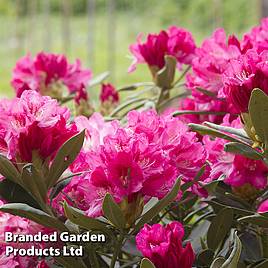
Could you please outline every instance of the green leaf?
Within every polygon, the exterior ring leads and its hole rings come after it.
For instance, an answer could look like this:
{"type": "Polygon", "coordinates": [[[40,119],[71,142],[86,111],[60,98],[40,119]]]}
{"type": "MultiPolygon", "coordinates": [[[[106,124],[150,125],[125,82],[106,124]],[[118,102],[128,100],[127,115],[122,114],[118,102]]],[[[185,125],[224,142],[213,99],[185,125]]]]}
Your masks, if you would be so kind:
{"type": "Polygon", "coordinates": [[[247,134],[243,128],[239,129],[231,127],[219,125],[209,122],[205,121],[204,124],[204,125],[216,130],[226,133],[229,133],[249,142],[250,142],[250,140],[247,134]]]}
{"type": "Polygon", "coordinates": [[[1,211],[25,218],[29,219],[37,223],[49,228],[53,228],[57,229],[61,231],[68,231],[68,230],[65,225],[56,218],[55,218],[44,212],[38,209],[33,208],[28,205],[20,203],[10,203],[12,204],[7,204],[0,206],[0,211],[1,211]]]}
{"type": "Polygon", "coordinates": [[[122,211],[118,204],[114,201],[113,197],[108,193],[107,193],[104,199],[102,206],[103,213],[104,215],[112,224],[120,229],[124,229],[126,225],[126,221],[122,211]]]}
{"type": "Polygon", "coordinates": [[[242,141],[238,139],[228,135],[228,134],[219,131],[203,125],[197,124],[190,123],[192,124],[188,124],[189,128],[194,131],[197,132],[202,135],[210,135],[210,136],[222,138],[233,142],[240,142],[242,141]]]}
{"type": "Polygon", "coordinates": [[[256,268],[267,268],[268,266],[268,259],[265,260],[253,267],[256,268]]]}
{"type": "Polygon", "coordinates": [[[216,251],[222,244],[225,238],[229,232],[232,226],[233,218],[233,210],[230,208],[224,208],[214,217],[209,227],[207,234],[207,240],[208,248],[213,250],[216,251]]]}
{"type": "Polygon", "coordinates": [[[175,57],[166,55],[165,58],[165,65],[156,75],[156,84],[158,87],[167,89],[171,88],[175,75],[176,67],[177,62],[175,57]]]}
{"type": "Polygon", "coordinates": [[[200,180],[200,179],[204,173],[206,169],[207,165],[206,163],[205,165],[203,165],[200,169],[197,174],[192,181],[187,182],[181,185],[181,187],[180,187],[182,192],[184,193],[185,191],[191,187],[200,180]]]}
{"type": "Polygon", "coordinates": [[[173,116],[177,116],[190,114],[191,116],[191,114],[202,115],[224,115],[228,113],[224,112],[210,111],[202,111],[186,110],[180,110],[175,112],[174,111],[173,116]]]}
{"type": "Polygon", "coordinates": [[[83,131],[72,137],[63,144],[58,151],[51,165],[48,175],[47,180],[47,184],[48,188],[50,188],[55,184],[62,174],[75,159],[79,153],[82,147],[85,135],[85,130],[83,130],[83,131]]]}
{"type": "Polygon", "coordinates": [[[234,234],[234,244],[233,249],[229,257],[223,264],[221,267],[222,268],[237,268],[239,261],[242,249],[242,244],[236,232],[234,234]]]}
{"type": "Polygon", "coordinates": [[[230,152],[235,154],[239,154],[251,159],[256,160],[260,160],[263,158],[262,154],[255,150],[250,146],[246,145],[242,143],[235,142],[231,142],[226,144],[225,144],[224,148],[226,152],[230,152]]]}
{"type": "Polygon", "coordinates": [[[54,257],[57,263],[62,265],[65,268],[75,268],[73,267],[82,268],[87,268],[87,267],[84,263],[80,258],[70,257],[66,257],[63,256],[59,257],[54,257]]]}
{"type": "Polygon", "coordinates": [[[82,174],[82,172],[80,173],[72,174],[64,178],[57,182],[55,186],[53,188],[51,192],[49,197],[51,202],[56,196],[57,198],[57,196],[71,181],[74,176],[78,176],[82,174]]]}
{"type": "Polygon", "coordinates": [[[134,84],[132,85],[122,87],[117,90],[118,92],[127,91],[133,91],[137,89],[138,87],[134,84]]]}
{"type": "Polygon", "coordinates": [[[215,259],[212,263],[210,267],[211,268],[221,268],[224,262],[226,261],[225,258],[221,257],[219,257],[215,259]]]}
{"type": "Polygon", "coordinates": [[[143,258],[141,262],[140,268],[155,268],[154,264],[148,259],[147,258],[143,258]]]}
{"type": "Polygon", "coordinates": [[[134,98],[130,100],[126,101],[118,106],[113,110],[109,116],[112,117],[116,115],[121,111],[129,106],[138,102],[143,102],[147,101],[147,98],[143,98],[145,97],[141,98],[134,98]]]}
{"type": "Polygon", "coordinates": [[[214,256],[214,252],[213,251],[209,249],[206,249],[202,251],[197,255],[197,261],[198,265],[203,266],[201,267],[205,266],[209,266],[210,265],[212,261],[214,256]]]}
{"type": "Polygon", "coordinates": [[[141,218],[138,222],[135,227],[134,232],[138,231],[141,227],[143,227],[145,223],[147,223],[154,217],[158,214],[165,208],[177,197],[180,187],[180,181],[181,183],[180,177],[175,184],[170,192],[162,199],[157,202],[155,206],[154,206],[141,216],[141,218]]]}
{"type": "Polygon", "coordinates": [[[239,219],[238,218],[238,222],[243,223],[248,223],[256,225],[264,228],[268,228],[268,218],[265,217],[259,214],[253,214],[255,215],[246,216],[239,219]]]}
{"type": "Polygon", "coordinates": [[[231,206],[225,205],[215,201],[211,200],[206,200],[205,202],[212,206],[214,211],[217,213],[218,211],[223,209],[224,208],[231,208],[233,210],[234,214],[243,216],[247,216],[252,215],[253,212],[248,210],[243,209],[231,206]]]}
{"type": "Polygon", "coordinates": [[[94,218],[89,218],[91,217],[86,216],[80,211],[70,206],[65,202],[64,203],[64,211],[67,218],[73,223],[79,226],[84,229],[89,230],[101,230],[105,232],[109,232],[110,235],[109,229],[108,231],[106,224],[94,218]]]}
{"type": "Polygon", "coordinates": [[[195,89],[200,92],[208,96],[217,98],[217,94],[216,93],[199,87],[196,87],[195,89]]]}
{"type": "Polygon", "coordinates": [[[89,87],[93,87],[101,83],[109,77],[110,73],[109,72],[106,72],[102,73],[91,79],[89,83],[89,87]]]}
{"type": "Polygon", "coordinates": [[[268,97],[262,90],[258,89],[254,89],[252,92],[249,103],[249,112],[252,124],[255,130],[257,135],[261,140],[263,142],[267,145],[268,139],[268,123],[267,125],[268,119],[268,97]]]}
{"type": "Polygon", "coordinates": [[[22,174],[22,186],[35,198],[37,202],[40,202],[45,203],[47,195],[47,189],[45,184],[44,179],[39,173],[33,165],[34,164],[28,164],[23,167],[22,174]]]}
{"type": "Polygon", "coordinates": [[[20,185],[10,180],[6,179],[5,179],[0,182],[0,196],[8,202],[11,203],[24,203],[28,205],[39,209],[40,207],[32,195],[31,195],[20,185]]]}
{"type": "Polygon", "coordinates": [[[8,160],[5,156],[1,155],[0,156],[0,174],[4,176],[6,178],[13,181],[14,182],[20,184],[21,182],[20,178],[20,174],[17,169],[10,160],[8,160]]]}

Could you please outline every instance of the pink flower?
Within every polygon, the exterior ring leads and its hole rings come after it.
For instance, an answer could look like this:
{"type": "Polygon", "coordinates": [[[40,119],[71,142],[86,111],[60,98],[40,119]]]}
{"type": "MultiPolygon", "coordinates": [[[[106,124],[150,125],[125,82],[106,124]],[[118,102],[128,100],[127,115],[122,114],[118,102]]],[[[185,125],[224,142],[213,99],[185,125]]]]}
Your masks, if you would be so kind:
{"type": "Polygon", "coordinates": [[[31,58],[29,55],[19,60],[16,65],[13,71],[13,75],[11,83],[15,90],[18,97],[21,95],[24,90],[34,90],[39,92],[43,95],[49,95],[57,97],[61,97],[62,92],[65,86],[69,92],[72,93],[79,90],[82,85],[86,85],[91,77],[91,70],[82,70],[80,61],[78,60],[73,64],[69,64],[65,56],[63,55],[51,54],[42,52],[37,54],[35,58],[31,58]]]}
{"type": "Polygon", "coordinates": [[[179,63],[190,64],[191,64],[192,61],[195,55],[195,51],[196,47],[194,40],[191,33],[186,30],[182,28],[179,28],[175,26],[171,26],[168,30],[168,36],[169,34],[168,43],[168,54],[172,55],[176,58],[179,63]]]}
{"type": "Polygon", "coordinates": [[[180,110],[188,111],[186,110],[197,112],[208,112],[208,114],[191,114],[181,115],[179,118],[187,123],[202,123],[205,121],[209,121],[218,124],[222,123],[223,118],[225,114],[225,113],[230,112],[234,112],[233,111],[226,101],[216,98],[212,98],[206,102],[200,102],[198,98],[193,97],[189,97],[182,100],[179,107],[180,110]]]}
{"type": "Polygon", "coordinates": [[[68,124],[67,121],[70,116],[68,109],[60,107],[56,100],[54,100],[47,96],[41,96],[35,91],[28,90],[22,93],[21,98],[16,98],[6,104],[2,114],[1,115],[0,126],[3,125],[4,133],[3,131],[2,143],[5,143],[6,149],[4,151],[10,159],[31,162],[33,152],[37,153],[44,160],[49,157],[52,158],[63,143],[77,132],[75,124],[68,124]]]}
{"type": "Polygon", "coordinates": [[[136,64],[141,63],[147,63],[150,67],[158,69],[158,70],[163,68],[165,64],[165,61],[164,56],[166,55],[168,48],[167,44],[168,42],[168,34],[164,31],[162,31],[158,34],[148,34],[146,42],[142,43],[141,40],[141,36],[142,35],[138,36],[137,43],[130,46],[129,48],[134,57],[134,60],[132,64],[129,69],[129,72],[133,72],[136,68],[136,64]]]}
{"type": "Polygon", "coordinates": [[[153,73],[163,68],[165,64],[165,55],[169,55],[173,56],[177,59],[178,63],[190,64],[194,56],[195,48],[195,44],[191,33],[182,28],[179,28],[175,26],[171,26],[167,31],[162,30],[159,34],[149,34],[147,37],[146,42],[142,43],[140,34],[137,39],[137,43],[130,46],[129,48],[135,59],[129,69],[129,73],[136,69],[136,65],[142,63],[146,63],[150,68],[153,73]]]}
{"type": "Polygon", "coordinates": [[[154,110],[150,110],[140,113],[136,111],[131,111],[128,115],[128,127],[135,131],[135,133],[144,133],[151,143],[159,144],[172,165],[177,168],[178,175],[183,175],[183,180],[186,181],[192,180],[204,163],[206,159],[206,153],[201,143],[197,141],[196,133],[190,132],[187,126],[177,118],[175,118],[170,114],[159,116],[157,114],[154,110]]]}
{"type": "MultiPolygon", "coordinates": [[[[233,113],[233,107],[222,97],[221,93],[223,86],[222,75],[226,69],[231,59],[236,58],[241,54],[240,44],[236,37],[232,36],[227,43],[225,33],[223,29],[219,29],[214,32],[212,36],[204,41],[201,47],[196,49],[196,57],[193,59],[192,64],[193,73],[186,76],[187,82],[187,86],[192,92],[193,100],[191,106],[194,111],[215,112],[229,112],[233,113]],[[201,91],[203,89],[208,91],[208,95],[201,91]]],[[[207,120],[217,123],[221,123],[223,116],[221,115],[202,115],[200,116],[195,116],[195,119],[200,122],[207,120]]],[[[188,100],[181,105],[181,108],[184,109],[189,105],[190,101],[188,100]]]]}
{"type": "MultiPolygon", "coordinates": [[[[183,183],[192,180],[196,175],[206,160],[206,152],[201,144],[197,139],[195,133],[189,131],[186,125],[170,115],[159,116],[155,111],[151,110],[146,112],[141,112],[133,111],[128,114],[128,121],[125,127],[121,126],[118,121],[105,122],[100,115],[95,114],[89,119],[81,117],[75,120],[79,131],[80,128],[86,128],[86,137],[84,147],[71,167],[71,172],[84,172],[83,175],[75,177],[72,181],[71,186],[64,189],[65,195],[70,195],[72,200],[79,200],[77,206],[82,209],[90,216],[98,216],[102,213],[101,208],[102,202],[107,192],[111,193],[118,204],[124,200],[131,202],[138,196],[143,196],[145,201],[152,197],[163,198],[172,188],[178,176],[182,175],[183,183]]],[[[206,194],[195,184],[191,189],[194,193],[202,195],[206,194]]],[[[61,198],[66,198],[61,195],[56,202],[55,207],[61,198]]],[[[200,179],[205,180],[205,176],[200,179]]]]}
{"type": "MultiPolygon", "coordinates": [[[[208,153],[208,159],[211,164],[211,168],[210,179],[215,180],[222,176],[226,177],[225,178],[224,182],[234,187],[239,187],[248,184],[258,189],[262,189],[267,186],[267,181],[268,169],[262,161],[249,159],[243,156],[230,153],[224,151],[224,146],[228,141],[218,138],[212,139],[208,136],[203,137],[203,141],[208,153]]],[[[227,126],[231,126],[237,128],[243,128],[239,118],[229,123],[229,116],[225,116],[223,125],[227,126]]]]}
{"type": "Polygon", "coordinates": [[[112,103],[118,103],[119,99],[119,95],[115,88],[112,84],[108,83],[106,84],[102,84],[100,97],[100,101],[103,103],[107,101],[111,102],[112,103]]]}
{"type": "Polygon", "coordinates": [[[252,28],[250,32],[245,34],[242,41],[242,47],[247,49],[254,48],[259,53],[268,49],[268,18],[263,18],[260,25],[252,28]]]}
{"type": "Polygon", "coordinates": [[[221,77],[223,73],[226,69],[228,63],[230,59],[237,58],[241,54],[238,47],[235,45],[228,45],[226,41],[226,37],[225,33],[223,29],[218,29],[213,33],[212,37],[208,38],[203,42],[201,47],[196,49],[196,56],[192,63],[193,70],[193,74],[190,74],[187,76],[188,86],[193,91],[193,95],[194,95],[202,100],[202,98],[207,98],[207,96],[199,93],[196,89],[198,87],[208,90],[217,95],[219,91],[223,86],[221,77]]]}
{"type": "Polygon", "coordinates": [[[195,256],[191,244],[188,242],[183,248],[182,241],[184,234],[184,230],[182,224],[178,222],[173,222],[165,226],[159,224],[155,224],[151,226],[146,224],[139,232],[136,237],[136,241],[137,247],[141,252],[143,256],[151,260],[157,268],[173,268],[177,267],[182,268],[191,268],[193,264],[195,256]]]}
{"type": "Polygon", "coordinates": [[[252,50],[250,50],[245,54],[236,59],[231,60],[229,65],[223,77],[224,84],[223,95],[227,97],[228,101],[233,105],[236,110],[241,113],[248,111],[248,105],[251,93],[254,88],[259,88],[268,94],[268,73],[266,63],[268,59],[268,52],[263,52],[259,54],[252,50]]]}
{"type": "Polygon", "coordinates": [[[267,200],[263,201],[259,206],[257,210],[258,213],[264,213],[268,212],[268,198],[267,200]]]}

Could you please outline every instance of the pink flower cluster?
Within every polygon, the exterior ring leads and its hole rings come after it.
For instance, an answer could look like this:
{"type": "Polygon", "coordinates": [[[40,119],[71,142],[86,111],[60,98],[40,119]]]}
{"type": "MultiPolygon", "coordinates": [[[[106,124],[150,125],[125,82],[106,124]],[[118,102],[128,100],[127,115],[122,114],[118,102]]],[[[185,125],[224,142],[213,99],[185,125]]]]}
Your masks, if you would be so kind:
{"type": "Polygon", "coordinates": [[[34,90],[39,92],[43,95],[49,95],[58,97],[62,92],[65,87],[70,94],[80,90],[82,85],[87,85],[89,80],[91,77],[91,71],[87,69],[82,69],[80,61],[78,60],[73,64],[69,63],[64,55],[60,55],[41,52],[39,53],[33,58],[29,55],[22,58],[18,61],[14,69],[11,83],[16,92],[16,94],[19,98],[23,91],[28,90],[34,90]]]}
{"type": "MultiPolygon", "coordinates": [[[[192,62],[192,73],[186,75],[187,81],[186,86],[192,91],[192,98],[186,98],[182,103],[180,108],[184,110],[215,112],[232,112],[232,107],[227,103],[225,99],[219,96],[223,86],[222,76],[226,69],[231,59],[236,58],[241,55],[240,44],[235,36],[230,36],[227,42],[226,39],[226,35],[223,29],[218,29],[213,34],[213,35],[202,43],[201,47],[196,49],[196,56],[192,62]],[[202,90],[209,92],[205,94],[202,90]]],[[[210,115],[195,115],[186,116],[189,121],[194,120],[194,122],[201,122],[206,120],[217,123],[221,123],[223,115],[212,114],[210,115]]]]}
{"type": "Polygon", "coordinates": [[[76,125],[67,123],[70,116],[69,110],[60,106],[56,101],[47,96],[42,96],[34,91],[28,90],[23,92],[20,98],[15,98],[11,100],[2,100],[0,103],[1,118],[0,116],[0,145],[1,153],[6,154],[9,159],[20,162],[31,162],[34,154],[44,160],[53,157],[61,145],[70,137],[77,133],[76,125]]]}
{"type": "MultiPolygon", "coordinates": [[[[15,248],[28,248],[33,244],[29,243],[17,243],[5,242],[5,232],[11,232],[14,234],[36,234],[39,232],[47,233],[48,231],[43,227],[29,220],[16,216],[10,215],[12,214],[4,213],[0,212],[0,267],[11,268],[26,268],[24,267],[32,268],[41,267],[46,268],[50,267],[48,263],[44,260],[40,260],[36,257],[30,257],[24,256],[26,257],[15,256],[11,254],[10,256],[6,256],[6,246],[11,246],[15,248]]],[[[35,243],[35,248],[42,248],[46,245],[42,245],[42,243],[35,243]]],[[[3,205],[3,203],[0,199],[0,205],[3,205]]]]}
{"type": "MultiPolygon", "coordinates": [[[[211,180],[217,180],[220,176],[224,176],[224,182],[234,187],[239,187],[248,184],[258,189],[264,189],[267,185],[267,181],[268,169],[262,161],[249,159],[243,156],[230,153],[224,151],[224,146],[227,142],[226,140],[219,138],[212,139],[212,138],[206,135],[203,139],[204,145],[208,153],[208,160],[211,164],[211,169],[210,176],[211,180]]],[[[222,125],[226,126],[230,126],[236,128],[242,128],[242,123],[241,125],[240,119],[236,119],[230,123],[229,115],[224,117],[222,125]]]]}
{"type": "Polygon", "coordinates": [[[227,99],[235,108],[239,113],[243,113],[248,111],[248,105],[252,90],[255,88],[259,88],[263,90],[267,95],[268,91],[268,70],[267,65],[268,55],[267,50],[258,55],[255,50],[249,50],[246,54],[242,55],[237,59],[231,60],[225,73],[224,74],[223,79],[224,83],[223,94],[227,99]]]}
{"type": "Polygon", "coordinates": [[[173,222],[165,226],[159,224],[155,224],[151,226],[146,224],[140,231],[136,236],[136,240],[137,248],[142,252],[143,256],[151,260],[154,264],[156,268],[191,268],[193,264],[195,256],[192,247],[190,243],[186,243],[185,247],[183,247],[182,242],[184,235],[184,230],[182,224],[178,222],[173,222]]]}
{"type": "MultiPolygon", "coordinates": [[[[143,112],[132,111],[128,115],[128,121],[126,127],[120,126],[119,122],[115,121],[105,123],[103,118],[99,114],[95,114],[89,119],[82,117],[75,118],[76,124],[79,130],[86,129],[86,142],[81,153],[71,167],[71,172],[84,172],[84,174],[73,178],[71,184],[64,189],[64,195],[60,195],[58,199],[54,200],[54,205],[58,208],[59,200],[67,195],[70,197],[66,201],[74,200],[76,206],[86,211],[87,215],[94,216],[98,216],[102,213],[101,208],[104,197],[107,192],[111,193],[118,204],[126,198],[129,203],[133,202],[139,194],[144,197],[145,201],[151,197],[161,198],[168,193],[174,184],[178,176],[182,175],[183,182],[191,181],[195,176],[205,162],[206,158],[206,153],[201,143],[197,141],[196,134],[188,130],[187,126],[183,124],[180,120],[171,116],[158,116],[154,110],[143,112]]],[[[196,185],[192,185],[192,191],[198,194],[206,194],[196,185]]]]}
{"type": "Polygon", "coordinates": [[[263,20],[262,18],[261,24],[252,28],[250,32],[245,34],[241,43],[241,47],[245,50],[252,48],[256,50],[259,53],[263,52],[263,51],[268,49],[268,18],[264,18],[263,20]]]}
{"type": "Polygon", "coordinates": [[[200,48],[196,48],[195,56],[192,62],[192,73],[187,75],[187,87],[192,91],[192,97],[184,99],[179,107],[184,110],[202,111],[213,112],[209,115],[188,115],[184,117],[189,121],[195,122],[210,121],[216,123],[221,123],[224,115],[218,114],[214,112],[230,113],[234,115],[243,112],[247,112],[250,95],[254,88],[261,88],[263,91],[268,92],[267,73],[266,67],[267,55],[266,49],[268,48],[268,19],[264,19],[260,26],[253,28],[250,32],[245,34],[241,42],[234,36],[230,36],[226,42],[226,35],[223,29],[216,30],[211,37],[205,40],[200,48]],[[204,90],[208,91],[205,94],[204,90]]]}
{"type": "Polygon", "coordinates": [[[136,69],[136,65],[142,63],[146,63],[150,67],[159,70],[163,68],[165,64],[165,55],[169,55],[174,56],[177,60],[179,64],[190,64],[194,56],[195,52],[195,43],[191,33],[184,29],[175,26],[171,26],[167,31],[162,30],[159,34],[149,34],[147,37],[146,42],[142,43],[141,38],[141,34],[137,39],[137,43],[130,46],[129,48],[135,59],[129,69],[129,73],[136,69]]]}

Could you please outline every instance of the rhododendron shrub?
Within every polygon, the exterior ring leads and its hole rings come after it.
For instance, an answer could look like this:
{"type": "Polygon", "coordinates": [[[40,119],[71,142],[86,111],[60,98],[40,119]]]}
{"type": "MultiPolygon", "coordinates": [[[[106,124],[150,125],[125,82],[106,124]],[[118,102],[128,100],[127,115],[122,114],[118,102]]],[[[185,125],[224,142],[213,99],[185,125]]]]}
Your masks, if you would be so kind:
{"type": "Polygon", "coordinates": [[[190,31],[173,25],[156,33],[149,33],[144,39],[139,35],[136,43],[129,46],[134,59],[128,71],[133,72],[138,64],[147,64],[150,81],[124,86],[110,83],[108,71],[93,77],[90,70],[83,67],[78,59],[73,64],[63,55],[41,52],[34,56],[27,55],[18,61],[14,69],[11,83],[17,97],[0,100],[0,266],[17,268],[36,267],[111,267],[171,268],[266,267],[268,262],[268,218],[267,214],[268,136],[267,30],[268,20],[264,19],[259,26],[254,27],[240,39],[233,35],[227,36],[224,29],[217,29],[197,47],[190,31]],[[5,242],[5,234],[8,230],[15,234],[49,234],[55,231],[59,237],[64,231],[70,234],[104,234],[106,243],[80,241],[49,243],[42,242],[28,243],[5,242]],[[32,246],[40,250],[50,248],[83,248],[83,256],[23,256],[12,254],[7,257],[6,250],[8,246],[26,250],[32,246]],[[98,101],[92,96],[99,96],[98,101]]]}

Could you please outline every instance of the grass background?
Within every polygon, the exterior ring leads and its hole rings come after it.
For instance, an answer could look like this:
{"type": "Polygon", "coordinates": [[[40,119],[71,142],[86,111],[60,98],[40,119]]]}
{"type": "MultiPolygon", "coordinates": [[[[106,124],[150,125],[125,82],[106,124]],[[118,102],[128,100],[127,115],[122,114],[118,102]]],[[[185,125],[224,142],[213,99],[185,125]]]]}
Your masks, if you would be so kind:
{"type": "MultiPolygon", "coordinates": [[[[223,26],[228,33],[235,33],[239,36],[259,21],[259,13],[258,0],[231,0],[218,1],[215,7],[215,0],[168,0],[164,1],[150,0],[135,0],[131,1],[125,0],[120,0],[112,23],[115,30],[115,38],[116,52],[112,70],[114,83],[117,87],[134,82],[146,81],[150,80],[150,75],[145,66],[139,66],[136,72],[128,75],[127,70],[131,62],[128,46],[135,41],[138,33],[156,32],[173,24],[186,28],[192,32],[197,43],[200,44],[204,38],[210,35],[217,26],[223,26]]],[[[0,87],[0,96],[13,96],[13,91],[10,85],[11,73],[17,59],[28,53],[34,54],[42,50],[47,50],[46,37],[49,33],[51,41],[50,52],[63,53],[64,44],[62,30],[63,18],[60,9],[56,4],[60,4],[60,0],[52,0],[54,6],[50,16],[50,22],[47,26],[41,9],[37,11],[34,17],[27,13],[27,0],[20,0],[26,3],[22,6],[26,11],[18,18],[15,11],[14,1],[0,0],[0,87]]],[[[71,62],[76,58],[80,58],[84,67],[92,67],[95,75],[108,70],[108,55],[109,51],[108,34],[108,21],[106,1],[102,0],[97,0],[97,6],[95,26],[95,42],[94,65],[93,67],[88,55],[88,35],[89,31],[88,22],[85,6],[77,7],[82,0],[72,0],[73,15],[70,19],[70,50],[66,53],[71,62]]],[[[94,99],[98,93],[96,87],[91,94],[94,99]]]]}

